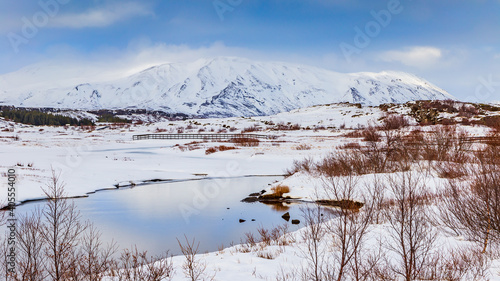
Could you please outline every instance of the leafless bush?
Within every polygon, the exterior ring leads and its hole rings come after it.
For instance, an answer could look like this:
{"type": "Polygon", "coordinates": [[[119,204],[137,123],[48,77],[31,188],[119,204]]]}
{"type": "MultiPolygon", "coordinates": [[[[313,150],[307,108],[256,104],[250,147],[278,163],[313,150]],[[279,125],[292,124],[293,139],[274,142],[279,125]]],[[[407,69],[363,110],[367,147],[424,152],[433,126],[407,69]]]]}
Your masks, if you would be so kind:
{"type": "Polygon", "coordinates": [[[208,276],[206,270],[208,265],[204,262],[199,260],[196,256],[199,252],[199,243],[200,242],[196,243],[194,237],[191,241],[185,236],[184,236],[186,244],[183,244],[178,238],[177,240],[182,253],[186,259],[182,267],[184,273],[186,277],[193,281],[200,280],[213,280],[216,275],[208,276]]]}
{"type": "Polygon", "coordinates": [[[362,137],[365,142],[379,142],[381,139],[381,137],[379,133],[377,128],[372,126],[369,126],[361,132],[362,137]]]}
{"type": "Polygon", "coordinates": [[[467,181],[461,180],[450,179],[448,183],[447,188],[443,195],[443,201],[444,207],[441,212],[441,219],[444,224],[457,233],[464,235],[471,240],[483,244],[483,252],[486,252],[489,242],[495,242],[496,243],[500,241],[500,167],[498,164],[498,149],[494,147],[489,147],[484,150],[480,151],[475,154],[477,161],[476,165],[471,165],[471,180],[467,181]]]}
{"type": "Polygon", "coordinates": [[[30,213],[19,217],[16,231],[17,241],[17,252],[16,257],[17,261],[16,268],[16,272],[13,278],[15,280],[38,281],[45,280],[47,277],[46,265],[47,259],[44,252],[45,251],[42,234],[40,230],[42,226],[42,213],[40,209],[35,209],[30,213]]]}
{"type": "Polygon", "coordinates": [[[253,125],[249,127],[246,127],[240,132],[244,133],[260,131],[262,130],[262,128],[256,124],[253,125]]]}
{"type": "Polygon", "coordinates": [[[290,176],[298,172],[302,171],[308,173],[312,171],[314,164],[314,160],[310,157],[308,157],[301,160],[294,160],[291,168],[285,170],[285,175],[290,176]]]}
{"type": "Polygon", "coordinates": [[[47,259],[47,272],[50,279],[58,281],[61,280],[67,280],[74,270],[74,266],[76,263],[74,254],[76,251],[80,234],[86,229],[86,226],[80,222],[80,214],[73,201],[71,203],[65,198],[64,184],[60,182],[59,177],[53,169],[51,181],[43,191],[49,200],[42,212],[44,222],[41,226],[41,237],[46,246],[45,251],[47,259]]]}
{"type": "Polygon", "coordinates": [[[364,136],[363,134],[364,130],[356,129],[358,130],[353,130],[344,134],[344,137],[351,138],[363,138],[364,136]]]}
{"type": "Polygon", "coordinates": [[[293,149],[298,150],[310,150],[312,147],[310,145],[306,144],[302,144],[295,146],[295,148],[293,149]]]}
{"type": "Polygon", "coordinates": [[[400,114],[387,114],[382,121],[382,125],[380,126],[382,130],[397,130],[410,125],[408,119],[404,116],[400,114]]]}
{"type": "Polygon", "coordinates": [[[301,237],[306,245],[305,250],[302,250],[302,254],[307,262],[307,266],[303,268],[301,274],[302,280],[313,280],[317,281],[322,280],[327,280],[326,277],[329,273],[326,268],[328,267],[327,252],[323,241],[326,234],[326,230],[324,224],[325,220],[322,214],[321,208],[318,206],[315,208],[302,208],[302,210],[305,227],[301,233],[301,237]]]}
{"type": "Polygon", "coordinates": [[[476,247],[459,247],[454,249],[442,251],[435,253],[432,264],[423,270],[422,275],[422,280],[448,280],[452,281],[471,280],[488,280],[489,275],[488,270],[491,264],[487,256],[482,253],[481,250],[476,247]]]}
{"type": "Polygon", "coordinates": [[[467,175],[468,174],[467,163],[457,163],[446,161],[442,162],[437,162],[434,166],[434,168],[440,178],[453,179],[461,178],[467,175]]]}
{"type": "Polygon", "coordinates": [[[81,238],[81,248],[78,254],[78,270],[85,280],[94,281],[101,281],[105,275],[112,267],[114,262],[113,257],[117,250],[117,246],[116,243],[112,242],[105,246],[102,244],[100,232],[96,229],[91,223],[81,238]]]}
{"type": "Polygon", "coordinates": [[[500,130],[500,116],[490,116],[483,118],[483,122],[485,126],[492,128],[495,130],[500,130]]]}
{"type": "Polygon", "coordinates": [[[293,281],[297,280],[298,275],[295,269],[285,269],[281,266],[280,265],[280,270],[277,272],[276,277],[276,281],[293,281]]]}
{"type": "Polygon", "coordinates": [[[424,269],[430,266],[430,258],[435,243],[436,235],[430,223],[431,219],[425,199],[427,198],[425,187],[418,176],[410,172],[405,172],[398,175],[388,177],[388,185],[394,196],[394,203],[391,207],[386,209],[384,213],[389,225],[390,232],[386,246],[391,251],[395,254],[396,258],[389,262],[389,266],[394,273],[406,280],[415,280],[421,277],[424,269]]]}
{"type": "Polygon", "coordinates": [[[260,242],[261,242],[266,246],[270,246],[272,241],[271,235],[269,230],[261,226],[257,228],[257,232],[259,233],[260,237],[260,242]]]}
{"type": "MultiPolygon", "coordinates": [[[[327,232],[336,242],[338,250],[334,253],[334,258],[336,266],[334,271],[336,280],[341,280],[346,279],[349,275],[358,277],[365,274],[360,269],[361,264],[364,264],[364,259],[362,255],[363,246],[370,222],[372,221],[373,209],[373,202],[364,199],[365,204],[360,211],[344,208],[340,208],[336,213],[336,217],[326,223],[327,232]]],[[[331,177],[324,181],[324,189],[329,199],[340,201],[345,200],[353,201],[362,198],[363,194],[359,193],[358,187],[359,179],[354,173],[343,177],[331,177]]]]}
{"type": "Polygon", "coordinates": [[[347,143],[339,147],[339,148],[343,149],[347,149],[358,150],[362,149],[361,145],[357,142],[351,142],[347,143]]]}
{"type": "Polygon", "coordinates": [[[257,241],[255,237],[252,232],[249,232],[245,233],[246,240],[246,244],[247,244],[251,247],[252,247],[256,246],[257,242],[257,241]]]}
{"type": "Polygon", "coordinates": [[[383,214],[384,209],[387,207],[386,199],[385,197],[386,187],[381,180],[379,176],[375,175],[372,181],[366,184],[367,186],[366,190],[368,190],[368,196],[366,197],[370,202],[369,204],[373,207],[371,219],[372,219],[371,223],[377,224],[385,222],[383,214]]]}
{"type": "Polygon", "coordinates": [[[219,146],[211,147],[207,149],[206,148],[205,154],[208,155],[213,153],[218,152],[224,151],[237,149],[237,148],[233,146],[229,146],[221,145],[219,146]]]}
{"type": "Polygon", "coordinates": [[[366,169],[365,160],[362,154],[358,151],[348,152],[333,153],[329,154],[321,160],[314,166],[315,170],[320,174],[325,175],[329,177],[342,176],[352,174],[357,174],[366,173],[370,171],[366,169]]]}
{"type": "Polygon", "coordinates": [[[165,255],[153,257],[148,257],[147,251],[139,251],[136,246],[131,250],[127,249],[123,250],[119,259],[119,263],[115,263],[111,271],[112,276],[117,278],[120,281],[140,281],[144,280],[151,281],[159,281],[167,279],[168,280],[172,278],[174,271],[172,261],[168,257],[168,251],[165,255]]]}
{"type": "Polygon", "coordinates": [[[302,127],[298,124],[291,124],[290,122],[286,124],[284,122],[280,122],[271,129],[280,131],[295,130],[300,130],[301,128],[302,127]]]}
{"type": "Polygon", "coordinates": [[[456,116],[471,118],[478,115],[479,113],[479,111],[475,106],[471,105],[464,104],[459,108],[458,115],[456,116]]]}
{"type": "Polygon", "coordinates": [[[230,141],[236,145],[246,147],[255,147],[259,146],[260,142],[260,140],[255,138],[235,138],[230,141]]]}

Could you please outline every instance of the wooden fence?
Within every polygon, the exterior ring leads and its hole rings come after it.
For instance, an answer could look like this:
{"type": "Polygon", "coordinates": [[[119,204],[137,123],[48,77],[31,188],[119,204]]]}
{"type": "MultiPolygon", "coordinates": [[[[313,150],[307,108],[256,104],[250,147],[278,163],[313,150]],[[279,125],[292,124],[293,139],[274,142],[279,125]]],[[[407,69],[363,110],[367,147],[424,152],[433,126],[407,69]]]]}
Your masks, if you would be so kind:
{"type": "Polygon", "coordinates": [[[252,134],[144,134],[142,135],[134,135],[133,140],[157,139],[197,139],[216,140],[239,139],[257,138],[258,139],[268,139],[272,137],[266,135],[252,134]]]}

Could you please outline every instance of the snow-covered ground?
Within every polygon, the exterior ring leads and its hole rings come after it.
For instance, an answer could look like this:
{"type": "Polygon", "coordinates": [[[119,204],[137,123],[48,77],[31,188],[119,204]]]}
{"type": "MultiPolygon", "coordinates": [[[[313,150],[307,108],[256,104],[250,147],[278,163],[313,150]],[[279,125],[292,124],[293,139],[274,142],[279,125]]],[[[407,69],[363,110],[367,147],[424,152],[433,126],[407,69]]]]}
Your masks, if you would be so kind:
{"type": "MultiPolygon", "coordinates": [[[[281,175],[294,161],[309,157],[319,159],[326,154],[346,144],[359,141],[343,137],[350,129],[378,124],[384,112],[374,107],[359,108],[351,105],[329,105],[300,109],[267,117],[188,120],[125,125],[101,124],[92,130],[70,127],[36,127],[0,120],[0,168],[3,175],[8,169],[14,167],[17,175],[17,201],[21,201],[43,197],[42,187],[49,180],[51,168],[60,174],[60,179],[65,182],[67,196],[81,196],[98,189],[139,183],[155,179],[187,179],[203,177],[230,177],[246,175],[281,175]],[[205,141],[195,143],[191,140],[132,140],[133,135],[151,133],[203,132],[207,133],[228,132],[238,132],[251,127],[260,127],[261,131],[250,132],[271,135],[277,138],[262,141],[258,147],[238,147],[238,149],[206,154],[206,148],[222,145],[233,146],[233,143],[205,141]],[[292,125],[299,124],[301,130],[285,131],[268,130],[279,123],[292,125]]],[[[305,252],[306,246],[301,236],[302,230],[288,234],[289,244],[285,246],[273,245],[248,249],[242,244],[215,252],[198,255],[200,259],[207,264],[207,275],[215,274],[216,280],[275,280],[281,271],[297,275],[299,269],[306,266],[305,252]]],[[[274,185],[282,184],[290,187],[290,196],[310,200],[315,199],[323,183],[322,179],[305,173],[298,173],[274,185]]],[[[375,244],[388,235],[388,227],[385,223],[371,226],[367,245],[375,244]]],[[[448,249],[449,245],[468,244],[463,238],[442,232],[438,238],[438,249],[448,249]]],[[[176,272],[173,280],[185,280],[182,273],[183,255],[172,258],[176,272]]],[[[500,261],[494,260],[489,270],[492,280],[499,280],[500,261]]],[[[439,189],[443,180],[429,176],[426,180],[433,189],[439,189]]],[[[484,135],[487,130],[481,127],[466,127],[472,135],[484,135]]],[[[373,174],[360,177],[365,184],[373,181],[373,174]]],[[[0,194],[0,202],[5,202],[6,192],[0,194]]],[[[291,275],[284,280],[293,280],[291,275]]],[[[327,239],[324,243],[333,242],[327,239]]]]}
{"type": "Polygon", "coordinates": [[[80,196],[98,189],[157,179],[183,179],[196,178],[200,175],[211,177],[220,176],[265,175],[282,175],[295,159],[299,159],[312,155],[321,155],[346,141],[339,137],[343,134],[339,127],[355,128],[375,122],[382,114],[377,108],[342,107],[333,105],[325,107],[302,109],[269,117],[247,118],[209,119],[154,123],[121,127],[101,125],[94,130],[83,130],[77,127],[67,127],[29,126],[0,120],[0,146],[2,150],[0,168],[4,170],[15,166],[18,177],[18,201],[43,197],[41,187],[47,182],[52,168],[61,174],[61,180],[65,182],[68,196],[80,196]],[[259,126],[264,130],[269,122],[299,124],[302,128],[318,126],[322,126],[322,130],[270,131],[259,131],[254,133],[265,134],[278,137],[273,140],[262,140],[258,147],[242,147],[238,149],[206,155],[205,150],[210,147],[222,145],[233,145],[232,143],[207,141],[199,143],[197,148],[192,150],[179,147],[197,140],[132,140],[132,135],[162,132],[167,133],[177,133],[180,128],[184,133],[197,132],[203,128],[205,133],[230,132],[228,128],[236,128],[236,132],[254,126],[259,126]],[[306,145],[307,150],[296,150],[302,144],[306,145]],[[319,114],[325,118],[318,118],[319,114]]]}

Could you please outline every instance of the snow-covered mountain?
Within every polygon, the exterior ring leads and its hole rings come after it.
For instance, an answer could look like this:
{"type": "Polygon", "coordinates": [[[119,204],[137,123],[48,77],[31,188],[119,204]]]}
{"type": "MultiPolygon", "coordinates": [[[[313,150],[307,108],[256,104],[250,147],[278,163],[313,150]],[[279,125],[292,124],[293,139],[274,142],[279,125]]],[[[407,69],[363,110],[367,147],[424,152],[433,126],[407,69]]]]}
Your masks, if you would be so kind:
{"type": "Polygon", "coordinates": [[[49,107],[90,110],[101,109],[141,109],[160,110],[171,113],[181,113],[198,116],[245,116],[268,115],[314,105],[341,102],[350,102],[368,105],[378,105],[384,103],[402,103],[413,100],[432,99],[454,99],[447,92],[414,75],[396,72],[366,73],[356,73],[344,74],[308,66],[270,62],[256,62],[245,59],[224,57],[212,59],[203,59],[188,63],[172,63],[155,66],[130,76],[107,82],[97,79],[76,85],[64,86],[64,81],[56,81],[52,83],[30,83],[30,77],[23,71],[0,76],[0,104],[6,104],[27,107],[49,107]],[[15,80],[23,83],[8,83],[15,80]]]}

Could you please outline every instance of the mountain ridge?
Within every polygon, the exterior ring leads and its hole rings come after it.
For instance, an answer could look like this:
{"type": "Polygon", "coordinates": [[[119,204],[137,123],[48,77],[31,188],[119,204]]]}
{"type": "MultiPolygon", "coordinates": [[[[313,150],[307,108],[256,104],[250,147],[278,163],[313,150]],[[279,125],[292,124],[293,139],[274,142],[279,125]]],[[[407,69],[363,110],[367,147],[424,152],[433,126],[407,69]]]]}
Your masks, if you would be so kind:
{"type": "MultiPolygon", "coordinates": [[[[71,86],[30,89],[29,82],[18,89],[3,89],[0,84],[0,105],[11,105],[27,107],[48,107],[87,110],[112,109],[139,109],[158,110],[170,113],[181,113],[194,116],[213,117],[248,116],[270,115],[299,108],[322,104],[341,102],[360,103],[364,105],[377,105],[385,103],[402,103],[413,100],[432,99],[454,99],[450,94],[423,79],[408,73],[388,71],[377,73],[364,72],[344,74],[315,67],[287,63],[267,62],[256,62],[245,59],[230,57],[220,57],[212,59],[201,59],[188,63],[170,63],[153,66],[126,77],[106,82],[89,82],[71,86]]],[[[0,81],[7,80],[0,75],[0,81]]],[[[22,80],[22,73],[17,76],[22,80]]]]}

